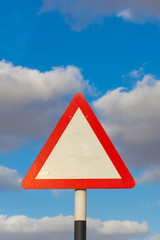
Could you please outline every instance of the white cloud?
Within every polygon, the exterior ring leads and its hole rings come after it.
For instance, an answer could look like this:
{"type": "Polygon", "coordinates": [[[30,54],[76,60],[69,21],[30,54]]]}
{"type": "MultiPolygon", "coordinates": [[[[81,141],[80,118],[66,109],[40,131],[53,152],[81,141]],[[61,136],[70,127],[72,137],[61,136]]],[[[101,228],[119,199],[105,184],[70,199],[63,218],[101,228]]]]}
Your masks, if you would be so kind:
{"type": "MultiPolygon", "coordinates": [[[[66,240],[73,239],[74,225],[74,218],[71,216],[67,216],[65,217],[62,215],[54,217],[46,217],[39,219],[35,219],[24,216],[16,216],[8,217],[4,215],[0,215],[0,234],[2,239],[5,240],[15,239],[18,240],[28,240],[29,238],[34,239],[38,239],[40,240],[44,238],[48,240],[53,239],[58,240],[66,238],[66,240]]],[[[150,231],[146,222],[141,223],[128,221],[112,221],[102,222],[99,220],[88,218],[87,223],[87,239],[97,240],[100,239],[105,240],[107,236],[111,239],[116,240],[131,239],[137,237],[141,237],[147,234],[150,231]]]]}
{"type": "Polygon", "coordinates": [[[0,166],[0,191],[9,190],[19,190],[21,187],[21,183],[22,179],[19,175],[17,170],[8,168],[9,167],[0,166]]]}
{"type": "Polygon", "coordinates": [[[147,238],[146,240],[160,240],[160,234],[157,234],[157,235],[147,238]]]}
{"type": "Polygon", "coordinates": [[[145,172],[144,173],[140,178],[138,178],[136,182],[139,183],[160,183],[160,168],[152,168],[150,169],[145,172]]]}
{"type": "Polygon", "coordinates": [[[133,21],[133,17],[129,9],[124,9],[126,10],[123,10],[117,14],[117,17],[122,17],[124,20],[129,21],[133,21]]]}
{"type": "Polygon", "coordinates": [[[155,166],[160,164],[160,147],[160,104],[159,106],[160,98],[160,80],[156,80],[153,76],[148,74],[143,77],[142,81],[137,81],[136,87],[129,91],[128,91],[123,88],[119,88],[112,91],[108,91],[105,95],[93,103],[95,109],[99,115],[102,122],[108,134],[111,138],[114,143],[119,147],[119,151],[123,158],[126,162],[130,162],[133,166],[146,167],[151,166],[155,166]]]}
{"type": "Polygon", "coordinates": [[[65,18],[66,22],[70,25],[73,30],[79,31],[85,28],[90,24],[96,22],[100,19],[107,17],[115,16],[120,17],[128,21],[140,23],[149,22],[160,22],[160,2],[157,0],[129,0],[131,1],[125,0],[120,1],[118,0],[109,1],[111,0],[83,0],[79,1],[77,0],[73,0],[69,1],[65,0],[57,1],[59,0],[43,0],[43,3],[40,9],[39,13],[58,10],[65,18]]]}
{"type": "Polygon", "coordinates": [[[127,78],[140,79],[145,75],[144,73],[144,69],[145,68],[141,67],[137,70],[134,70],[129,73],[122,76],[124,78],[126,78],[127,76],[127,78]]]}
{"type": "Polygon", "coordinates": [[[0,110],[3,111],[15,109],[31,103],[36,100],[41,101],[46,101],[53,98],[56,100],[57,97],[75,93],[77,91],[82,91],[86,88],[90,89],[87,81],[84,81],[83,77],[79,69],[73,66],[67,66],[66,68],[62,67],[55,67],[50,71],[41,73],[40,71],[31,69],[20,66],[16,67],[12,63],[1,61],[0,64],[0,110]]]}
{"type": "Polygon", "coordinates": [[[52,68],[50,71],[42,72],[20,66],[14,66],[11,62],[1,61],[0,66],[0,140],[1,145],[0,150],[4,150],[14,148],[21,143],[23,144],[27,138],[43,136],[49,133],[53,129],[54,125],[65,109],[67,105],[67,99],[74,95],[77,92],[92,92],[92,88],[87,81],[84,80],[80,70],[76,66],[58,67],[52,68]]]}
{"type": "Polygon", "coordinates": [[[112,221],[106,221],[102,222],[99,220],[97,220],[89,218],[88,221],[88,231],[90,235],[91,239],[105,239],[107,238],[116,240],[117,239],[130,239],[143,236],[149,232],[149,229],[146,221],[140,224],[138,222],[128,221],[129,220],[123,221],[116,221],[110,220],[112,221]]]}
{"type": "Polygon", "coordinates": [[[73,190],[65,189],[55,189],[57,190],[52,190],[51,192],[53,196],[57,197],[65,194],[72,191],[73,190]]]}

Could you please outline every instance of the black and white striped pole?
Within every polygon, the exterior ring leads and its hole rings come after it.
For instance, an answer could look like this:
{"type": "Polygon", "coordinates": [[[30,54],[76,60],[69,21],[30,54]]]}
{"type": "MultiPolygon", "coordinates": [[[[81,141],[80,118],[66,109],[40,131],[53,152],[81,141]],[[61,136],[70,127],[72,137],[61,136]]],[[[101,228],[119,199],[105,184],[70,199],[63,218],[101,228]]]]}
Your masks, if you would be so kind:
{"type": "Polygon", "coordinates": [[[74,230],[74,240],[86,240],[86,194],[86,189],[76,189],[75,192],[75,213],[74,230]]]}

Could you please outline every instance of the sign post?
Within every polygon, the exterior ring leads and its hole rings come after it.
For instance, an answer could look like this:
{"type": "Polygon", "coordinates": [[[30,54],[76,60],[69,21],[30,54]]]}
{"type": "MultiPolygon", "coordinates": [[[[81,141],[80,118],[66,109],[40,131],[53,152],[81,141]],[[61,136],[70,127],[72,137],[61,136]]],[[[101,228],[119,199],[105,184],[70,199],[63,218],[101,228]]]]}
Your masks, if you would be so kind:
{"type": "Polygon", "coordinates": [[[26,175],[22,182],[22,187],[29,189],[75,189],[75,240],[86,240],[86,189],[129,188],[134,187],[135,182],[129,171],[117,151],[97,118],[85,98],[81,93],[77,93],[74,97],[64,113],[42,149],[26,175]]]}
{"type": "Polygon", "coordinates": [[[75,192],[75,213],[74,230],[74,240],[86,240],[86,202],[87,196],[86,198],[87,190],[85,189],[76,189],[75,192]]]}

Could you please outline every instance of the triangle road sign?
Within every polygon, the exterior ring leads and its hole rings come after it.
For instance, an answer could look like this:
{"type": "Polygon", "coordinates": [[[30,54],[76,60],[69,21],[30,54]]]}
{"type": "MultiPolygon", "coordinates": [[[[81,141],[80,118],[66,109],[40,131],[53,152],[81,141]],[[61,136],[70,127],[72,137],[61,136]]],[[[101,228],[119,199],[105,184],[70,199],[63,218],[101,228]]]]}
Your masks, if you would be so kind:
{"type": "Polygon", "coordinates": [[[134,187],[135,182],[129,171],[100,123],[85,98],[81,93],[77,93],[74,97],[64,113],[42,149],[22,182],[22,187],[30,189],[83,189],[128,188],[134,187]]]}

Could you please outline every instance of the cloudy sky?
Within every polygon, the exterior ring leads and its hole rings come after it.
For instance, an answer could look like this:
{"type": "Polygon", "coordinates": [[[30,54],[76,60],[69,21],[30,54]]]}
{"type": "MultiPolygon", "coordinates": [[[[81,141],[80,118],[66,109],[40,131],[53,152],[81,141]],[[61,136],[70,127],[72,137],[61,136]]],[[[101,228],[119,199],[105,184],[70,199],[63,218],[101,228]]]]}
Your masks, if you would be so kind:
{"type": "Polygon", "coordinates": [[[132,189],[91,190],[87,190],[87,238],[95,240],[101,239],[122,240],[160,240],[159,220],[160,210],[160,91],[160,0],[120,0],[60,0],[10,1],[1,1],[0,14],[0,161],[0,238],[4,240],[53,239],[73,239],[74,203],[74,190],[24,190],[21,186],[21,181],[27,172],[74,95],[77,91],[83,93],[136,181],[136,186],[132,189]]]}

